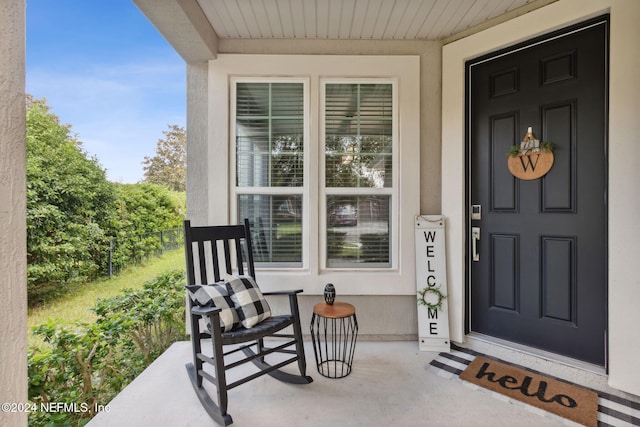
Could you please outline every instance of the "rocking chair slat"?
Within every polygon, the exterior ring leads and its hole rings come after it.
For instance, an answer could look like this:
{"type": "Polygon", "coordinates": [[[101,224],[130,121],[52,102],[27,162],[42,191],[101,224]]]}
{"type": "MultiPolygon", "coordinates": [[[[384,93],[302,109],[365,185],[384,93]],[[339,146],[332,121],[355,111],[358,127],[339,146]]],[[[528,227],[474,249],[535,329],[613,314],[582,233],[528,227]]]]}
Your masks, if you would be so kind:
{"type": "MultiPolygon", "coordinates": [[[[243,254],[241,242],[239,238],[238,238],[234,240],[235,244],[236,255],[235,253],[235,255],[237,260],[244,260],[244,256],[243,254]]],[[[245,274],[244,267],[244,262],[238,262],[238,274],[243,275],[245,274]]]]}
{"type": "MultiPolygon", "coordinates": [[[[210,242],[211,254],[213,261],[212,260],[214,275],[214,282],[216,282],[220,280],[220,276],[219,259],[216,242],[210,242]]],[[[209,282],[208,281],[204,281],[200,283],[206,284],[209,282]]],[[[207,279],[206,277],[205,280],[207,279]]]]}
{"type": "MultiPolygon", "coordinates": [[[[220,324],[225,307],[218,307],[214,310],[209,307],[198,307],[193,299],[189,297],[189,311],[191,315],[191,336],[193,352],[193,362],[185,365],[197,396],[208,414],[217,422],[223,425],[230,425],[233,421],[227,410],[227,394],[228,390],[266,374],[285,382],[296,384],[307,384],[313,381],[306,373],[306,363],[299,316],[297,297],[301,290],[274,293],[278,295],[289,295],[290,314],[269,317],[251,328],[240,328],[223,332],[226,327],[220,324]],[[226,379],[226,372],[250,362],[260,369],[229,384],[226,379]],[[203,386],[203,380],[207,380],[217,388],[214,401],[203,386]],[[297,361],[299,374],[286,373],[280,369],[297,361]],[[225,362],[225,357],[238,352],[244,353],[244,359],[225,362]],[[210,322],[209,331],[200,331],[200,318],[207,318],[210,322]],[[203,354],[202,344],[210,338],[213,353],[203,354]],[[266,337],[280,340],[272,347],[264,347],[266,337]],[[284,360],[280,357],[271,362],[266,358],[274,358],[278,354],[292,355],[284,360]],[[205,371],[204,364],[212,366],[215,375],[205,371]],[[281,332],[287,327],[293,327],[294,334],[281,332]],[[257,351],[253,351],[252,346],[256,346],[257,351]]],[[[184,222],[185,250],[188,285],[205,285],[219,282],[224,273],[231,274],[235,271],[241,275],[247,273],[255,280],[255,271],[249,221],[245,220],[243,225],[192,227],[189,220],[184,222]],[[196,262],[200,272],[196,273],[196,262]]]]}
{"type": "Polygon", "coordinates": [[[199,269],[200,273],[200,283],[207,283],[203,280],[206,280],[206,264],[205,245],[199,245],[198,248],[199,269]]]}
{"type": "MultiPolygon", "coordinates": [[[[295,344],[295,340],[291,342],[288,342],[277,347],[271,348],[261,348],[260,352],[254,353],[250,356],[235,362],[229,364],[224,367],[228,369],[236,367],[248,362],[250,362],[258,358],[262,358],[268,355],[276,352],[283,353],[298,354],[294,351],[291,352],[283,350],[285,348],[295,344]]],[[[244,352],[246,348],[250,348],[253,346],[244,346],[240,349],[244,352]]]]}
{"type": "Polygon", "coordinates": [[[260,371],[257,372],[242,379],[227,385],[227,389],[231,389],[243,384],[249,381],[259,377],[263,375],[268,374],[285,366],[296,361],[298,357],[292,358],[284,361],[276,365],[271,366],[269,365],[265,365],[266,367],[260,371]]]}
{"type": "Polygon", "coordinates": [[[198,370],[198,375],[202,376],[211,382],[215,383],[217,381],[216,377],[209,373],[201,369],[202,370],[198,370]]]}
{"type": "Polygon", "coordinates": [[[197,354],[197,358],[202,361],[205,362],[212,364],[215,362],[213,358],[207,356],[201,353],[199,354],[197,354]]]}

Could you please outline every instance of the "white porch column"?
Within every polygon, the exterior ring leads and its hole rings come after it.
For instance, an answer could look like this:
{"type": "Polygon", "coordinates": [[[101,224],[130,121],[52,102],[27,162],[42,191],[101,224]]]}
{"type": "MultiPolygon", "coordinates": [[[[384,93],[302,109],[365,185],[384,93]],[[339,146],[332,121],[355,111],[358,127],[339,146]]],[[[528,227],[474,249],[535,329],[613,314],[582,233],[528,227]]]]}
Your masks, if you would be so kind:
{"type": "MultiPolygon", "coordinates": [[[[27,326],[26,259],[26,219],[25,102],[25,0],[3,0],[0,4],[0,95],[0,190],[0,402],[24,403],[27,399],[27,326]]],[[[27,414],[0,411],[0,426],[27,426],[27,414]]]]}

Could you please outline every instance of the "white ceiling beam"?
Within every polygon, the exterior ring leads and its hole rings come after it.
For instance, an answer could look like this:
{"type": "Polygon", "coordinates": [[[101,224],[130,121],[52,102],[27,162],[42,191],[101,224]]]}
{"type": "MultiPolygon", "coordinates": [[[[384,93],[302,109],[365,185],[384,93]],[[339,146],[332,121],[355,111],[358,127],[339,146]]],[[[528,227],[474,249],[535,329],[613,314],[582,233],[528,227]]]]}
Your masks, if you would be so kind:
{"type": "Polygon", "coordinates": [[[133,2],[181,56],[188,63],[197,63],[216,58],[218,51],[218,36],[196,0],[133,0],[133,2]]]}

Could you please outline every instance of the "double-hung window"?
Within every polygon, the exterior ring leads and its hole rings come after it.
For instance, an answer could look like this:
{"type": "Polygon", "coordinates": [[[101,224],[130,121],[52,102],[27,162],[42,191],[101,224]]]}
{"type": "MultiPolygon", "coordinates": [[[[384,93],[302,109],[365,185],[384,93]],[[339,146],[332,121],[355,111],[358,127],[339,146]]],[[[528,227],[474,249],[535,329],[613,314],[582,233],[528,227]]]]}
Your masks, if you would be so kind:
{"type": "Polygon", "coordinates": [[[305,83],[301,81],[247,81],[237,80],[235,85],[235,193],[239,224],[245,218],[249,218],[252,225],[255,260],[258,264],[282,267],[301,267],[303,260],[303,224],[304,213],[303,206],[305,179],[305,152],[308,148],[305,139],[305,83]]]}
{"type": "Polygon", "coordinates": [[[334,283],[342,294],[415,294],[414,220],[420,209],[420,87],[419,60],[418,56],[246,55],[221,54],[210,63],[209,98],[211,126],[209,136],[209,220],[240,224],[247,217],[252,225],[254,249],[261,284],[270,290],[303,289],[312,294],[321,293],[327,283],[334,283]]]}
{"type": "Polygon", "coordinates": [[[323,101],[323,132],[324,153],[323,184],[326,221],[323,231],[325,236],[325,264],[327,268],[388,268],[392,266],[391,234],[394,188],[394,85],[388,81],[364,81],[356,79],[348,81],[324,81],[322,85],[323,101]]]}
{"type": "Polygon", "coordinates": [[[235,80],[234,143],[235,159],[235,192],[238,222],[248,217],[252,223],[256,261],[264,267],[303,267],[308,241],[319,242],[321,269],[388,268],[392,266],[391,239],[394,185],[394,86],[392,82],[355,79],[322,82],[318,106],[305,105],[306,82],[281,80],[239,80],[235,80]],[[310,125],[305,120],[307,107],[321,116],[319,135],[311,145],[305,138],[310,125]],[[310,202],[305,179],[311,180],[322,200],[310,202]],[[319,231],[321,239],[304,239],[304,232],[310,228],[319,231]],[[321,164],[319,176],[315,179],[307,177],[312,164],[321,164]],[[323,215],[306,215],[305,206],[320,206],[323,215]],[[307,227],[306,221],[314,222],[314,227],[307,227]]]}

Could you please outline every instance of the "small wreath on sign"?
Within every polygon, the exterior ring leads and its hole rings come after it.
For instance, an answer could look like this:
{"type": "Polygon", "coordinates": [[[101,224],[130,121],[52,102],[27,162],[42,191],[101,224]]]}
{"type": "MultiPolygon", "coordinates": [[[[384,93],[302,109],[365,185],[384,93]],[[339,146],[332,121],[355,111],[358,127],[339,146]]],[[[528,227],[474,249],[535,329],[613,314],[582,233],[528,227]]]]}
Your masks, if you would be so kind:
{"type": "Polygon", "coordinates": [[[440,290],[440,289],[434,286],[428,286],[418,292],[418,304],[425,306],[430,310],[434,311],[441,310],[443,301],[447,298],[440,290]],[[438,299],[436,303],[431,303],[427,301],[427,294],[431,294],[435,295],[438,299]]]}

